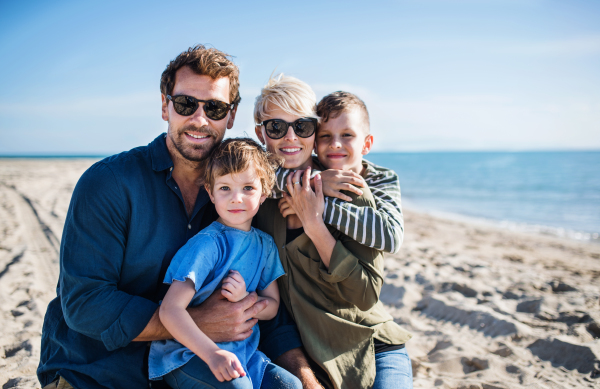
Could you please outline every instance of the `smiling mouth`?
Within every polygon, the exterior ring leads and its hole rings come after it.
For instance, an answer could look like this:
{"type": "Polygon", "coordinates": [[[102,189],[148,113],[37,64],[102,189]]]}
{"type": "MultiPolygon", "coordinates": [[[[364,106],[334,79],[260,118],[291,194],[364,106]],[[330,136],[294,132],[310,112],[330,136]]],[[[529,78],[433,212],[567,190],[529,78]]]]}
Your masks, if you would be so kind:
{"type": "Polygon", "coordinates": [[[299,152],[303,149],[302,148],[296,147],[287,147],[285,148],[280,148],[280,151],[287,154],[294,154],[299,152]]]}
{"type": "Polygon", "coordinates": [[[327,154],[327,157],[330,158],[335,159],[344,158],[347,156],[344,154],[327,154]]]}
{"type": "Polygon", "coordinates": [[[185,134],[195,139],[205,139],[209,137],[209,135],[198,135],[186,132],[185,134]]]}
{"type": "Polygon", "coordinates": [[[233,213],[237,213],[244,212],[244,210],[240,209],[236,209],[232,210],[228,210],[228,212],[233,213]]]}

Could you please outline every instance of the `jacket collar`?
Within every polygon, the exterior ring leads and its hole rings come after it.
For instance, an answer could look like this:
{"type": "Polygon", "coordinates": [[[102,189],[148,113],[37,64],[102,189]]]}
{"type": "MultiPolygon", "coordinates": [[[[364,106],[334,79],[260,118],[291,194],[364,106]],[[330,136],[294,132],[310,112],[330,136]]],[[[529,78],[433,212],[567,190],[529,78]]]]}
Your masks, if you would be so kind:
{"type": "Polygon", "coordinates": [[[161,171],[172,168],[174,165],[166,145],[166,138],[167,134],[163,133],[153,140],[149,145],[150,152],[152,163],[152,169],[155,171],[161,171]]]}

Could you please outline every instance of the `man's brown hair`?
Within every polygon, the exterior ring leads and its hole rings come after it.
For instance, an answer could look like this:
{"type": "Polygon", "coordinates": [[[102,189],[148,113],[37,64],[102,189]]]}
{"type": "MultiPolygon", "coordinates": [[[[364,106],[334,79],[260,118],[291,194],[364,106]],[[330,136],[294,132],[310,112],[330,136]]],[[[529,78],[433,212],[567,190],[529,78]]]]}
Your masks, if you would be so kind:
{"type": "Polygon", "coordinates": [[[269,195],[275,183],[275,170],[283,163],[282,158],[268,152],[260,145],[255,141],[250,138],[230,138],[223,141],[220,145],[215,148],[210,157],[205,172],[205,182],[207,189],[212,192],[214,184],[217,178],[225,175],[242,173],[248,169],[252,163],[257,175],[260,179],[262,186],[262,194],[269,195]]]}
{"type": "Polygon", "coordinates": [[[336,91],[322,98],[317,107],[317,114],[321,119],[322,122],[327,122],[330,118],[333,119],[337,118],[342,112],[347,112],[357,107],[363,114],[367,135],[370,131],[369,116],[365,103],[357,96],[351,93],[342,91],[336,91]]]}
{"type": "Polygon", "coordinates": [[[239,104],[241,99],[239,95],[239,68],[231,61],[231,56],[214,48],[208,48],[203,45],[199,44],[178,55],[175,59],[171,61],[162,74],[160,84],[160,90],[163,95],[171,95],[175,84],[176,72],[181,68],[186,66],[199,75],[206,75],[214,79],[225,77],[229,78],[230,85],[229,90],[230,103],[239,104]]]}

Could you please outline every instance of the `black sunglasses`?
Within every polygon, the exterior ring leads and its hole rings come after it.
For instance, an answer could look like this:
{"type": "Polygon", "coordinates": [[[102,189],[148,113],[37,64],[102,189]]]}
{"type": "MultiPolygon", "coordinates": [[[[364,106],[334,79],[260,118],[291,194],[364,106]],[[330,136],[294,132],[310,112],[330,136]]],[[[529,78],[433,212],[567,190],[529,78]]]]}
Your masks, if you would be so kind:
{"type": "Polygon", "coordinates": [[[265,131],[268,137],[272,139],[280,139],[284,137],[291,125],[296,135],[302,138],[307,138],[313,135],[316,131],[318,122],[316,118],[300,118],[291,123],[285,121],[280,119],[272,119],[266,120],[259,124],[265,126],[265,131]]]}
{"type": "Polygon", "coordinates": [[[235,107],[235,103],[227,103],[217,100],[202,100],[186,95],[171,96],[167,94],[167,99],[172,100],[175,111],[180,115],[185,116],[189,116],[196,112],[199,106],[199,102],[204,103],[203,110],[208,118],[214,120],[221,120],[226,117],[227,113],[235,107]]]}

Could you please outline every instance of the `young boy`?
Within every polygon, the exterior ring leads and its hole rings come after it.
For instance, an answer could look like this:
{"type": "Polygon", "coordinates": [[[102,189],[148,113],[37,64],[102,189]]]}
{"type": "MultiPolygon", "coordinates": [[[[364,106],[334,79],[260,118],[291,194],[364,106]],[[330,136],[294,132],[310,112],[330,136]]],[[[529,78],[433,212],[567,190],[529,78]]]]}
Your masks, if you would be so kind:
{"type": "MultiPolygon", "coordinates": [[[[348,92],[338,91],[325,96],[317,105],[317,114],[320,118],[320,124],[316,134],[315,147],[319,164],[325,169],[335,169],[343,171],[352,171],[360,175],[370,189],[376,204],[376,210],[369,207],[358,207],[346,201],[350,198],[342,193],[325,193],[325,177],[328,171],[322,172],[325,194],[333,197],[326,197],[323,217],[325,222],[363,245],[391,253],[398,252],[403,241],[404,223],[401,208],[400,186],[397,174],[392,170],[375,165],[363,158],[371,149],[374,136],[370,134],[369,115],[365,103],[355,95],[348,92]]],[[[285,190],[287,177],[292,170],[280,168],[276,173],[275,197],[280,197],[279,190],[285,190]]]]}
{"type": "Polygon", "coordinates": [[[175,255],[167,271],[164,282],[171,285],[160,307],[159,316],[166,329],[174,336],[174,340],[156,341],[152,343],[149,358],[149,373],[152,380],[163,379],[173,388],[202,388],[207,387],[247,388],[269,386],[272,379],[284,380],[291,387],[301,388],[300,381],[285,370],[271,363],[257,348],[259,340],[259,326],[254,326],[252,335],[247,340],[214,344],[195,324],[185,308],[201,304],[215,289],[220,288],[224,297],[233,302],[241,300],[250,292],[256,291],[260,299],[268,300],[268,306],[255,317],[260,320],[270,320],[276,315],[280,298],[276,279],[284,274],[273,239],[265,233],[251,227],[252,219],[274,184],[274,159],[251,139],[226,139],[212,154],[206,169],[205,186],[219,216],[217,220],[188,241],[175,255]]]}

